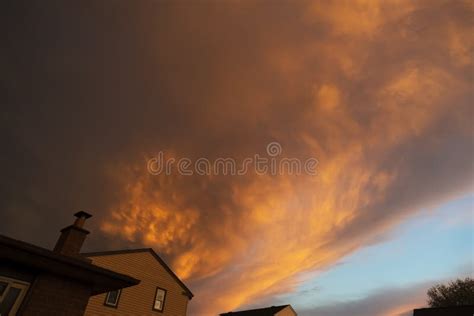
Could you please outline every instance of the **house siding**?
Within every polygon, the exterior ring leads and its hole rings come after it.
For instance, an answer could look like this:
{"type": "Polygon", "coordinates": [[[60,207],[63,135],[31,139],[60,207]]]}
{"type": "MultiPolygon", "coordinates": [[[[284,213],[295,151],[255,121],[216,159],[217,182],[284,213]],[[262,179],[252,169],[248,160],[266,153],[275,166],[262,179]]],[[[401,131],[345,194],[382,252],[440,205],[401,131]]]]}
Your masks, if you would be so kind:
{"type": "Polygon", "coordinates": [[[275,316],[297,316],[297,315],[290,307],[286,307],[286,308],[276,313],[275,316]]]}
{"type": "Polygon", "coordinates": [[[90,298],[84,315],[96,316],[109,315],[132,315],[173,316],[185,316],[187,311],[188,297],[183,294],[184,290],[156,259],[148,252],[141,252],[139,253],[131,253],[96,256],[91,257],[93,264],[121,273],[131,276],[142,281],[138,285],[123,289],[119,300],[117,308],[109,307],[104,305],[106,294],[95,295],[90,298]],[[167,291],[164,306],[163,312],[153,311],[152,307],[157,286],[167,291]]]}

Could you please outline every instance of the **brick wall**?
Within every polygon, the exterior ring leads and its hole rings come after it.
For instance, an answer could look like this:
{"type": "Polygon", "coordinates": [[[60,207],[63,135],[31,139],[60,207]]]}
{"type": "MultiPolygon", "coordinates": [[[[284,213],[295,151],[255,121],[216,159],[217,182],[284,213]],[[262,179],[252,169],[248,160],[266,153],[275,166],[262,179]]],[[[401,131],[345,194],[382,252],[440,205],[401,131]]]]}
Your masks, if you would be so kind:
{"type": "Polygon", "coordinates": [[[29,316],[49,316],[53,315],[58,316],[83,316],[90,294],[90,286],[68,280],[68,279],[46,274],[41,274],[34,281],[20,310],[20,315],[29,316]]]}

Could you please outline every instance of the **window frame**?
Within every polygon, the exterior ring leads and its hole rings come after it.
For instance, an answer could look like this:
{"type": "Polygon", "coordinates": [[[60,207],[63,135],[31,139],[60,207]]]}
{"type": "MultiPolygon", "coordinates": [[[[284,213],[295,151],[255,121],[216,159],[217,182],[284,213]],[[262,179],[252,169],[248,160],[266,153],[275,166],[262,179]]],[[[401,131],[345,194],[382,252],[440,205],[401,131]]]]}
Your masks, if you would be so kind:
{"type": "Polygon", "coordinates": [[[5,299],[11,287],[21,290],[20,291],[13,304],[9,313],[11,315],[16,315],[22,304],[30,287],[31,284],[28,282],[12,278],[0,274],[0,280],[8,284],[4,291],[0,297],[0,303],[5,299]]]}
{"type": "Polygon", "coordinates": [[[119,302],[121,295],[121,293],[122,289],[117,289],[119,290],[112,291],[107,292],[105,298],[104,302],[104,306],[112,308],[118,308],[119,302]],[[117,291],[118,293],[115,306],[109,303],[108,302],[109,294],[112,292],[114,292],[117,291]]]}
{"type": "Polygon", "coordinates": [[[152,306],[152,310],[158,312],[162,313],[164,312],[165,304],[167,296],[167,290],[163,288],[159,287],[156,287],[155,293],[152,306]],[[157,295],[159,290],[163,291],[164,293],[164,294],[162,302],[161,309],[154,308],[157,300],[157,295]]]}

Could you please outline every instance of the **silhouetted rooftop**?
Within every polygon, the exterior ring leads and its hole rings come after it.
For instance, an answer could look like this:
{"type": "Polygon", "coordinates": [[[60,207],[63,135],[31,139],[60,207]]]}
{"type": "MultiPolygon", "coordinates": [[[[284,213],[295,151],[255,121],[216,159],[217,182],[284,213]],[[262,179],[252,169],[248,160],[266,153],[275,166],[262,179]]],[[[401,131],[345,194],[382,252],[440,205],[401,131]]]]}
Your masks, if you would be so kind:
{"type": "Polygon", "coordinates": [[[31,271],[47,272],[52,274],[65,276],[66,278],[76,280],[80,282],[91,284],[92,295],[98,294],[139,284],[140,280],[134,278],[120,273],[97,266],[83,259],[64,255],[44,248],[5,236],[0,235],[0,262],[13,264],[17,268],[22,267],[31,271]]]}
{"type": "Polygon", "coordinates": [[[276,313],[291,305],[282,305],[280,306],[273,306],[265,308],[263,308],[248,310],[232,312],[230,312],[219,314],[222,316],[272,316],[276,313]]]}

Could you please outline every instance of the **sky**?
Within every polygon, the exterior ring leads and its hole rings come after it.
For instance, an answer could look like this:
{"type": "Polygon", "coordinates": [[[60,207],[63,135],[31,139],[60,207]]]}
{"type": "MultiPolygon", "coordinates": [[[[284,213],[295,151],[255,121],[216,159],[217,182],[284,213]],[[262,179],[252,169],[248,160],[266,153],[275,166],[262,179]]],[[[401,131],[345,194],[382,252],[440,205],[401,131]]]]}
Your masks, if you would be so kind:
{"type": "Polygon", "coordinates": [[[426,307],[426,291],[434,284],[445,283],[457,278],[472,277],[474,262],[474,239],[473,230],[474,218],[472,211],[474,196],[469,195],[444,204],[439,207],[421,211],[409,220],[393,228],[386,240],[363,248],[344,258],[334,266],[326,270],[318,271],[313,275],[304,276],[295,293],[280,296],[278,300],[282,302],[291,301],[301,315],[344,315],[349,313],[353,315],[389,315],[404,314],[411,315],[414,308],[426,307]]]}
{"type": "Polygon", "coordinates": [[[292,303],[301,315],[339,315],[348,309],[361,315],[402,315],[426,302],[425,290],[435,283],[473,274],[473,62],[473,1],[234,1],[84,1],[65,5],[60,1],[14,1],[0,4],[0,28],[3,34],[0,53],[1,123],[0,233],[50,248],[75,211],[85,209],[95,216],[86,224],[91,231],[84,250],[153,247],[195,293],[188,314],[202,316],[266,304],[292,303]],[[317,159],[316,174],[260,174],[250,171],[242,175],[209,174],[149,173],[149,161],[163,151],[165,158],[210,159],[229,157],[239,161],[257,155],[268,157],[267,145],[272,143],[280,146],[279,158],[317,159]]]}

